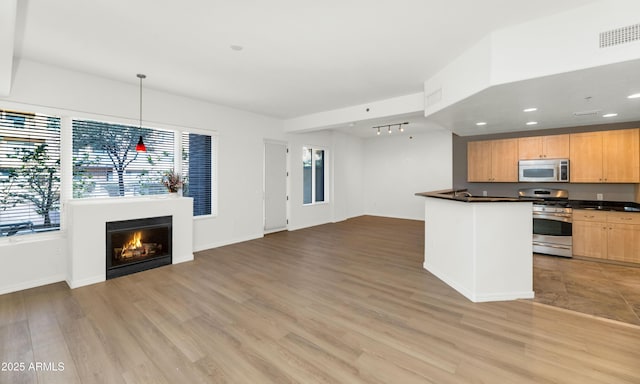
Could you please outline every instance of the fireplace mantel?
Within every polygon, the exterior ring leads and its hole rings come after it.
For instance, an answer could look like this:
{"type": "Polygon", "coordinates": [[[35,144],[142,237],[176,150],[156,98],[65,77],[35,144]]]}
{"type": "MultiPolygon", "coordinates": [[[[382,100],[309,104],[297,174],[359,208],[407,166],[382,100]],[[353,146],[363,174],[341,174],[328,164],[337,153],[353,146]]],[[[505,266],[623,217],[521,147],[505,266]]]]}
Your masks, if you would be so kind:
{"type": "Polygon", "coordinates": [[[67,251],[68,251],[67,282],[71,288],[92,284],[106,280],[105,245],[105,228],[107,222],[169,215],[173,216],[173,264],[193,260],[193,222],[192,217],[193,199],[186,197],[169,197],[165,195],[160,196],[89,199],[79,199],[66,202],[66,224],[68,236],[67,251]]]}

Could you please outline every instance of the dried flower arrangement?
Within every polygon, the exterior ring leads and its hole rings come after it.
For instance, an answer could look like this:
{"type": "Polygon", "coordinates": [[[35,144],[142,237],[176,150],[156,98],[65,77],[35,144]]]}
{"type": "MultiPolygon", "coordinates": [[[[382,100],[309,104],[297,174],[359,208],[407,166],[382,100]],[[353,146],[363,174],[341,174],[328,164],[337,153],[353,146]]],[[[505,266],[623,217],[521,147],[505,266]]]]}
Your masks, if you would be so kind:
{"type": "Polygon", "coordinates": [[[167,171],[163,174],[162,182],[170,193],[176,193],[183,186],[183,182],[180,174],[176,173],[172,168],[171,170],[167,171]]]}

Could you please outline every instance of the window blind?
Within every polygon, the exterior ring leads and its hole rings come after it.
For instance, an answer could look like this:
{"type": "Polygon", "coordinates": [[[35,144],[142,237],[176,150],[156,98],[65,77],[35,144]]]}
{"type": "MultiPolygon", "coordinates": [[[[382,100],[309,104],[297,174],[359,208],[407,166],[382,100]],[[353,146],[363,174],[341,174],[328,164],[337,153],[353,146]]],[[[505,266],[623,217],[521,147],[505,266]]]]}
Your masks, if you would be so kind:
{"type": "Polygon", "coordinates": [[[184,180],[183,195],[193,198],[194,204],[193,216],[212,215],[217,215],[216,164],[216,136],[186,132],[182,133],[182,176],[184,180]]]}
{"type": "Polygon", "coordinates": [[[60,117],[24,112],[0,110],[0,236],[9,236],[44,231],[58,230],[60,226],[60,117]]]}
{"type": "Polygon", "coordinates": [[[72,127],[73,143],[72,147],[73,163],[73,198],[150,195],[168,193],[161,181],[163,173],[174,168],[174,133],[156,129],[85,120],[73,120],[72,127]],[[147,152],[136,152],[135,147],[141,135],[147,148],[147,152]]]}

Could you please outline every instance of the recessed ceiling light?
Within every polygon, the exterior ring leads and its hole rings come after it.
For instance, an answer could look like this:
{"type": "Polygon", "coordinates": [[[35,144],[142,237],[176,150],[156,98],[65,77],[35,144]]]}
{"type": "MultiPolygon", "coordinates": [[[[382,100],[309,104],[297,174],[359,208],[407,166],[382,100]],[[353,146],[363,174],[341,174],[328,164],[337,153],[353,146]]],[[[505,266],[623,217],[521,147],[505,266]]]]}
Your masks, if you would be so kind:
{"type": "Polygon", "coordinates": [[[636,94],[632,94],[627,97],[630,99],[640,98],[640,93],[634,93],[636,94]]]}
{"type": "Polygon", "coordinates": [[[618,116],[618,114],[616,113],[606,113],[608,114],[604,114],[601,116],[605,118],[618,116]]]}
{"type": "Polygon", "coordinates": [[[524,112],[532,112],[537,111],[537,108],[533,107],[529,108],[527,108],[522,111],[524,112]]]}
{"type": "Polygon", "coordinates": [[[243,46],[237,45],[230,45],[230,48],[235,51],[239,51],[243,50],[243,46]]]}
{"type": "Polygon", "coordinates": [[[477,122],[476,125],[479,126],[483,126],[487,125],[487,122],[477,122]]]}
{"type": "Polygon", "coordinates": [[[525,124],[527,125],[536,125],[539,123],[535,121],[530,121],[525,124]]]}

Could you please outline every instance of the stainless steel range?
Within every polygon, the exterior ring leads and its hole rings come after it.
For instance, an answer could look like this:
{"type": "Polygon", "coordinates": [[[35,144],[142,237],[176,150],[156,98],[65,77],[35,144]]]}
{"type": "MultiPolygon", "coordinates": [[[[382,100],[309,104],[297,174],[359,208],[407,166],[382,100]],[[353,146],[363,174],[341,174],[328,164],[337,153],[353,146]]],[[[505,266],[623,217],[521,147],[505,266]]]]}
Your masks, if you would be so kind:
{"type": "Polygon", "coordinates": [[[528,188],[519,190],[519,197],[535,198],[539,198],[543,200],[533,203],[533,252],[566,257],[572,257],[572,209],[569,204],[568,195],[568,191],[559,189],[541,188],[528,188]]]}

